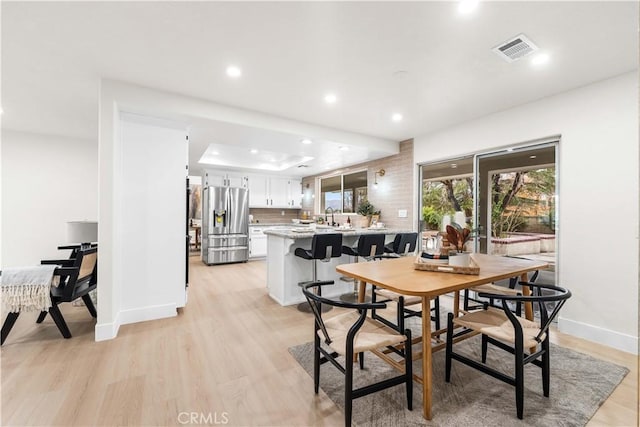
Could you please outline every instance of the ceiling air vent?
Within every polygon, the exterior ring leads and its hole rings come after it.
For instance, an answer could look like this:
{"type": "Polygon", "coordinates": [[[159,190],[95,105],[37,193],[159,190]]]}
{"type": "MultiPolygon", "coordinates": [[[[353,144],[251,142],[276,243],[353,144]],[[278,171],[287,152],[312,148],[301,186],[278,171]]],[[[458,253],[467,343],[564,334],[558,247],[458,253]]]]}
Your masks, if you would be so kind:
{"type": "Polygon", "coordinates": [[[516,61],[538,50],[538,47],[529,39],[523,34],[521,34],[507,41],[492,49],[495,53],[509,63],[516,61]]]}

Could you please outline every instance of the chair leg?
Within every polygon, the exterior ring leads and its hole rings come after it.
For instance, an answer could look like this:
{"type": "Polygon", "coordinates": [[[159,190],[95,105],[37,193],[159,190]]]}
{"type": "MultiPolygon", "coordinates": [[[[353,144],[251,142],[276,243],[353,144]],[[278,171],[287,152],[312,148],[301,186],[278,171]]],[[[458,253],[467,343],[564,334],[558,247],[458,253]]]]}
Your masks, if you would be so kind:
{"type": "Polygon", "coordinates": [[[447,318],[448,319],[447,324],[446,354],[445,379],[446,382],[450,382],[451,371],[452,353],[453,328],[453,313],[448,313],[447,318]]]}
{"type": "Polygon", "coordinates": [[[488,337],[489,336],[482,334],[482,363],[486,363],[487,354],[488,346],[488,337]]]}
{"type": "Polygon", "coordinates": [[[517,341],[515,348],[515,378],[516,382],[515,386],[516,392],[516,400],[517,416],[519,419],[523,419],[524,379],[524,350],[523,345],[521,340],[519,343],[517,341]]]}
{"type": "Polygon", "coordinates": [[[398,299],[397,312],[398,310],[397,317],[398,332],[403,333],[405,330],[405,320],[404,313],[405,309],[404,302],[404,297],[400,296],[398,299]]]}
{"type": "Polygon", "coordinates": [[[548,335],[542,343],[542,348],[544,352],[542,356],[542,373],[543,389],[543,393],[545,397],[549,397],[550,385],[550,363],[549,344],[549,340],[548,335]]]}
{"type": "Polygon", "coordinates": [[[50,309],[49,308],[49,313],[60,331],[64,338],[71,338],[72,336],[64,319],[58,307],[58,305],[54,303],[50,309]]]}
{"type": "Polygon", "coordinates": [[[320,345],[320,339],[318,335],[316,330],[314,342],[314,391],[317,395],[319,391],[320,367],[320,353],[319,349],[320,345]]]}
{"type": "Polygon", "coordinates": [[[352,416],[352,405],[353,401],[352,399],[353,377],[353,352],[348,350],[345,356],[345,399],[344,403],[345,407],[345,426],[351,426],[352,416]]]}
{"type": "Polygon", "coordinates": [[[435,326],[436,330],[439,330],[441,325],[440,320],[440,312],[439,301],[439,297],[434,298],[434,316],[435,326]]]}
{"type": "Polygon", "coordinates": [[[83,300],[88,310],[92,317],[97,318],[97,314],[96,309],[91,299],[89,294],[86,294],[82,296],[82,300],[83,300]]]}
{"type": "Polygon", "coordinates": [[[7,316],[1,330],[1,340],[0,345],[4,343],[10,331],[13,327],[20,313],[19,312],[13,313],[15,312],[10,312],[7,316]]]}
{"type": "Polygon", "coordinates": [[[364,352],[360,352],[358,355],[359,365],[361,370],[364,369],[364,352]]]}
{"type": "Polygon", "coordinates": [[[41,311],[36,321],[38,324],[42,323],[46,317],[47,313],[47,311],[41,311]]]}
{"type": "MultiPolygon", "coordinates": [[[[377,302],[376,301],[376,286],[372,284],[371,301],[373,303],[377,302]]],[[[376,318],[376,309],[372,308],[371,311],[371,318],[374,319],[376,318]]]]}
{"type": "Polygon", "coordinates": [[[465,289],[464,292],[464,296],[463,307],[464,311],[468,311],[469,309],[469,289],[465,289]]]}
{"type": "Polygon", "coordinates": [[[411,335],[411,331],[408,329],[404,331],[407,338],[404,348],[405,366],[406,383],[407,405],[408,409],[412,411],[413,393],[413,384],[412,361],[412,353],[411,344],[412,340],[411,335]]]}

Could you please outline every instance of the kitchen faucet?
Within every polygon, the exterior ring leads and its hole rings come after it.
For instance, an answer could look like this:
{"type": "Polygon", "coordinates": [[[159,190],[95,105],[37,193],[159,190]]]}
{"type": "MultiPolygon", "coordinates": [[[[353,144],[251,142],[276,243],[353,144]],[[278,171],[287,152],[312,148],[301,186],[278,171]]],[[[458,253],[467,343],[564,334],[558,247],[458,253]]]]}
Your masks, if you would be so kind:
{"type": "Polygon", "coordinates": [[[325,209],[325,223],[329,222],[328,221],[327,214],[330,210],[331,212],[331,226],[335,226],[334,213],[334,209],[330,207],[329,207],[325,209]]]}

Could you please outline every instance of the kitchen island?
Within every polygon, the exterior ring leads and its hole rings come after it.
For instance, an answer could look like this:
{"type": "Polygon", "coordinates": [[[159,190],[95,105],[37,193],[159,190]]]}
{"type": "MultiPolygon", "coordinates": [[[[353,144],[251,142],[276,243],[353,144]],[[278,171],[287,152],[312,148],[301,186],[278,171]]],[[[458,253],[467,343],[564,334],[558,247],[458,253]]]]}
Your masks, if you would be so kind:
{"type": "MultiPolygon", "coordinates": [[[[344,229],[325,227],[316,229],[297,227],[290,228],[265,230],[264,232],[267,236],[267,285],[270,297],[283,306],[295,304],[306,301],[298,284],[300,282],[312,280],[312,262],[298,257],[294,254],[296,248],[310,249],[313,236],[319,233],[333,233],[338,232],[343,234],[343,245],[354,246],[361,234],[386,234],[385,243],[392,242],[397,233],[410,232],[409,230],[385,229],[344,229]]],[[[317,261],[317,280],[335,280],[335,285],[323,288],[323,296],[334,297],[353,291],[354,283],[340,280],[340,276],[336,271],[337,265],[355,262],[354,258],[343,254],[341,257],[333,258],[328,262],[317,261]]]]}

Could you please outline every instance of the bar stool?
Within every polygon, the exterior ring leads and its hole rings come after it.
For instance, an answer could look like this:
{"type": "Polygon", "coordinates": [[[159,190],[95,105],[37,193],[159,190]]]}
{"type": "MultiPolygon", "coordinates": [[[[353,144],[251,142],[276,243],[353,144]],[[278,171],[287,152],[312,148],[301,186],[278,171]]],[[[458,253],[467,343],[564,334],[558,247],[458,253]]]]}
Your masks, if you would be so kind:
{"type": "MultiPolygon", "coordinates": [[[[421,297],[409,296],[405,296],[386,289],[378,289],[373,285],[372,296],[372,302],[385,302],[392,301],[397,303],[397,324],[395,324],[377,314],[375,309],[372,309],[372,318],[380,321],[388,326],[398,330],[404,330],[405,326],[405,319],[412,317],[422,317],[422,305],[420,310],[412,310],[405,307],[423,303],[421,297]],[[376,299],[379,297],[383,298],[380,300],[376,299]]],[[[390,255],[387,256],[397,257],[406,256],[415,252],[418,233],[414,232],[410,233],[398,233],[395,237],[393,242],[385,247],[385,251],[390,255]]],[[[434,307],[429,309],[434,313],[429,317],[434,321],[436,330],[440,330],[439,296],[434,299],[434,307]]]]}
{"type": "MultiPolygon", "coordinates": [[[[294,252],[295,256],[308,260],[312,260],[312,280],[298,283],[298,286],[303,287],[304,285],[318,281],[317,274],[317,261],[325,262],[329,262],[332,258],[336,258],[342,255],[342,233],[323,233],[321,234],[315,234],[312,239],[311,249],[296,248],[294,252]]],[[[303,312],[311,313],[311,308],[307,302],[298,304],[297,309],[303,312]]],[[[323,307],[323,311],[329,311],[332,307],[326,304],[323,307]]]]}
{"type": "MultiPolygon", "coordinates": [[[[342,246],[342,253],[345,254],[356,257],[355,263],[358,263],[358,257],[363,257],[365,260],[370,261],[377,258],[380,259],[384,256],[384,250],[385,234],[366,234],[359,237],[356,247],[342,246]]],[[[358,300],[357,283],[354,283],[354,291],[355,292],[341,295],[340,300],[348,302],[357,302],[358,300]]]]}
{"type": "Polygon", "coordinates": [[[404,256],[415,251],[418,234],[416,231],[411,233],[400,233],[396,234],[392,243],[387,244],[384,248],[384,252],[393,256],[397,257],[404,256]]]}

